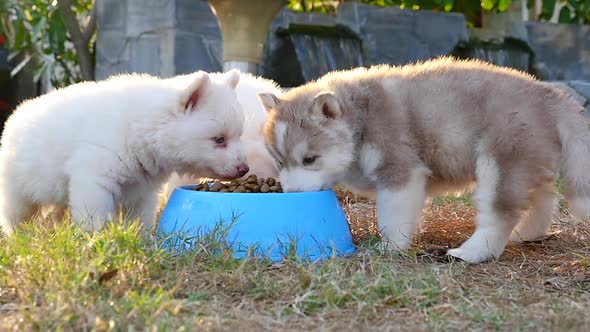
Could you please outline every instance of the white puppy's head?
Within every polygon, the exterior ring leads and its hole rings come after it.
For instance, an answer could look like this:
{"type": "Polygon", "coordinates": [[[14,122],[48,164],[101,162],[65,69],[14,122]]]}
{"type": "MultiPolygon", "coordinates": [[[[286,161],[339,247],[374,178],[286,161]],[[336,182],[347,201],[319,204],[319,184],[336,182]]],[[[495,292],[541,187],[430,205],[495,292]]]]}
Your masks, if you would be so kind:
{"type": "Polygon", "coordinates": [[[240,72],[235,69],[226,73],[208,74],[202,71],[175,79],[173,84],[178,92],[178,105],[171,117],[162,126],[160,141],[168,151],[163,151],[173,163],[174,171],[205,177],[224,179],[239,178],[246,174],[249,170],[240,138],[243,132],[244,120],[244,115],[236,94],[235,89],[240,77],[240,72]]]}
{"type": "Polygon", "coordinates": [[[353,134],[343,116],[341,103],[332,91],[310,91],[306,89],[294,89],[280,98],[272,94],[259,94],[260,100],[269,113],[268,119],[265,125],[265,140],[267,147],[277,164],[279,171],[279,178],[285,191],[312,191],[330,188],[343,179],[354,160],[354,141],[353,134]]]}

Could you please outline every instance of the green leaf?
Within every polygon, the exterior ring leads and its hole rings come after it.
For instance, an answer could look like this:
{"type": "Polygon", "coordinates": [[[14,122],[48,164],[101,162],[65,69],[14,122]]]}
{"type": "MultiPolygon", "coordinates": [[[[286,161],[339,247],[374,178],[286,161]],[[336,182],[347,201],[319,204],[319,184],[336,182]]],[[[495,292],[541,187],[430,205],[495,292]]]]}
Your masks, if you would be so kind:
{"type": "Polygon", "coordinates": [[[63,53],[65,49],[65,44],[67,35],[66,34],[66,28],[61,16],[58,11],[54,11],[51,16],[49,24],[49,39],[52,49],[57,52],[63,53]]]}
{"type": "Polygon", "coordinates": [[[573,7],[576,12],[580,12],[583,7],[585,2],[584,0],[580,0],[576,1],[575,0],[571,0],[567,2],[573,7]]]}
{"type": "Polygon", "coordinates": [[[47,18],[45,17],[41,17],[38,22],[34,24],[32,29],[31,32],[31,37],[34,39],[39,39],[40,37],[38,36],[41,31],[46,29],[47,22],[47,18]]]}
{"type": "Polygon", "coordinates": [[[15,41],[13,47],[18,49],[22,48],[27,44],[27,40],[29,36],[28,32],[24,24],[24,21],[19,21],[16,25],[15,41]]]}
{"type": "Polygon", "coordinates": [[[535,2],[535,0],[527,0],[527,5],[526,5],[528,9],[530,9],[534,8],[535,2]]]}
{"type": "Polygon", "coordinates": [[[495,5],[497,0],[482,0],[481,3],[482,8],[485,10],[489,11],[493,9],[495,5]]]}
{"type": "Polygon", "coordinates": [[[502,12],[507,10],[509,7],[512,1],[513,0],[499,0],[498,5],[498,10],[502,12]]]}
{"type": "Polygon", "coordinates": [[[566,6],[565,6],[561,8],[559,15],[558,23],[571,23],[572,21],[572,16],[570,11],[568,7],[566,6]]]}
{"type": "Polygon", "coordinates": [[[548,20],[552,17],[556,2],[556,0],[543,0],[542,3],[542,7],[541,18],[548,20]]]}
{"type": "Polygon", "coordinates": [[[43,62],[36,70],[34,74],[33,80],[34,82],[38,82],[42,76],[46,71],[48,67],[48,63],[47,62],[43,62]]]}
{"type": "Polygon", "coordinates": [[[444,2],[443,0],[444,10],[447,12],[451,11],[453,9],[454,1],[455,0],[445,0],[444,2]]]}

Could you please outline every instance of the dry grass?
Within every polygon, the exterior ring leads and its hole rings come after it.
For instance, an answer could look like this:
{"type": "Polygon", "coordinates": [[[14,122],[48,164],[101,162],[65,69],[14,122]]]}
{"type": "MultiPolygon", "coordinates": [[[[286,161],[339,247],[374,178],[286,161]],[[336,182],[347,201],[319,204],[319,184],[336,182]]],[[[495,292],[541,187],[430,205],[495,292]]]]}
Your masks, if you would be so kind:
{"type": "Polygon", "coordinates": [[[416,249],[397,255],[381,255],[371,243],[378,232],[375,222],[375,207],[372,199],[341,191],[339,195],[348,215],[355,240],[360,247],[359,254],[347,259],[335,259],[312,265],[289,261],[279,264],[265,262],[236,260],[227,252],[212,256],[211,242],[183,255],[173,255],[139,238],[134,230],[120,225],[110,227],[100,234],[88,235],[66,224],[56,228],[34,225],[12,239],[4,239],[0,246],[0,327],[4,330],[204,330],[277,331],[306,330],[421,331],[444,330],[514,330],[587,331],[590,324],[590,223],[575,224],[561,208],[552,229],[555,235],[545,241],[509,247],[498,261],[477,265],[445,261],[423,254],[425,249],[439,246],[454,247],[467,239],[473,231],[474,209],[467,199],[446,199],[437,201],[425,209],[424,221],[416,235],[416,249]]]}
{"type": "MultiPolygon", "coordinates": [[[[551,229],[551,237],[539,242],[509,245],[497,261],[476,265],[460,264],[458,269],[448,276],[448,290],[454,290],[456,295],[465,300],[460,309],[450,301],[436,310],[444,317],[440,326],[462,328],[475,320],[497,324],[483,324],[487,328],[511,329],[518,326],[526,329],[528,323],[532,329],[571,330],[588,330],[590,326],[590,283],[590,223],[575,221],[561,204],[551,229]]],[[[431,257],[428,253],[458,247],[474,233],[476,209],[467,198],[461,197],[457,199],[450,198],[434,203],[424,209],[422,222],[414,239],[417,256],[435,263],[441,260],[439,256],[431,257]]],[[[375,205],[373,198],[360,196],[339,189],[339,193],[351,224],[351,230],[357,243],[362,243],[364,239],[378,236],[375,205]]],[[[443,264],[439,267],[446,267],[453,272],[453,264],[443,264]]]]}

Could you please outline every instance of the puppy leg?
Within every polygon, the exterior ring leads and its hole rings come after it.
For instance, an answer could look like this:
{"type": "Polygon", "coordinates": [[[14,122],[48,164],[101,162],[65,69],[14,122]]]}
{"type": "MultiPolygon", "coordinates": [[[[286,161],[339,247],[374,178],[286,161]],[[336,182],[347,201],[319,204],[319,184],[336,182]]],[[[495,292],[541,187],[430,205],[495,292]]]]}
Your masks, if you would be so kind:
{"type": "Polygon", "coordinates": [[[395,187],[382,187],[377,189],[377,215],[378,223],[382,236],[382,244],[386,249],[395,250],[404,250],[410,248],[412,240],[413,233],[418,223],[425,202],[426,174],[423,169],[418,168],[411,171],[410,179],[403,185],[395,187]]]}
{"type": "Polygon", "coordinates": [[[526,216],[517,224],[510,237],[510,242],[520,243],[526,241],[536,241],[544,239],[548,236],[548,231],[553,219],[554,210],[556,205],[556,197],[554,183],[547,183],[538,187],[531,195],[531,206],[526,216]]]}
{"type": "Polygon", "coordinates": [[[40,205],[33,201],[28,197],[22,193],[21,189],[26,185],[22,182],[17,180],[23,176],[10,170],[4,161],[2,162],[0,176],[0,225],[4,234],[9,235],[13,234],[23,221],[27,221],[34,217],[40,210],[40,205]]]}
{"type": "Polygon", "coordinates": [[[105,220],[115,218],[115,208],[113,191],[109,190],[107,185],[99,178],[95,178],[85,175],[75,175],[70,178],[69,187],[69,204],[73,221],[83,226],[86,230],[91,231],[100,230],[104,224],[105,220]]]}
{"type": "Polygon", "coordinates": [[[39,205],[23,197],[19,194],[7,194],[3,193],[1,208],[0,209],[0,224],[5,235],[11,235],[22,223],[30,220],[38,213],[40,209],[39,205]]]}
{"type": "Polygon", "coordinates": [[[147,188],[140,190],[136,190],[126,191],[125,200],[123,204],[123,216],[125,219],[130,221],[138,219],[140,220],[142,228],[142,233],[147,234],[151,231],[154,225],[156,212],[159,202],[157,189],[147,188]]]}
{"type": "Polygon", "coordinates": [[[508,242],[510,234],[517,223],[522,211],[528,207],[528,184],[526,172],[514,166],[510,167],[510,173],[504,172],[504,176],[500,178],[500,171],[495,159],[488,156],[480,156],[477,161],[476,170],[478,184],[474,193],[474,198],[478,211],[476,232],[464,243],[458,248],[449,250],[447,254],[472,263],[478,263],[500,256],[508,242]]]}

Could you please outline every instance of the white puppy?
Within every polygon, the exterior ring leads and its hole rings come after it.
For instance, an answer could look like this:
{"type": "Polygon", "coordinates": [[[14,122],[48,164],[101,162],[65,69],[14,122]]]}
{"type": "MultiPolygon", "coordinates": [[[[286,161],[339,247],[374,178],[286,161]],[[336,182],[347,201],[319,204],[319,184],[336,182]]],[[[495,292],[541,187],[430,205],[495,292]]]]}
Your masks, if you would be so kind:
{"type": "MultiPolygon", "coordinates": [[[[250,172],[244,176],[251,174],[255,174],[260,177],[278,177],[278,171],[275,165],[274,161],[266,148],[263,135],[263,129],[267,114],[258,97],[258,93],[272,93],[278,96],[282,95],[283,92],[277,84],[271,80],[245,73],[242,73],[236,89],[237,96],[245,115],[244,131],[241,138],[250,172]]],[[[181,175],[174,173],[170,178],[163,192],[163,196],[168,199],[176,187],[184,185],[197,183],[201,180],[197,177],[188,175],[181,175]]]]}
{"type": "Polygon", "coordinates": [[[19,223],[33,217],[42,207],[54,206],[58,218],[69,206],[74,221],[85,224],[88,230],[99,229],[106,218],[113,218],[120,210],[128,218],[140,218],[146,231],[152,226],[157,206],[158,192],[173,171],[226,179],[241,177],[249,171],[240,139],[243,130],[244,116],[234,90],[240,79],[238,71],[208,74],[201,71],[190,74],[164,79],[143,75],[122,75],[98,82],[86,82],[53,91],[43,96],[24,102],[8,119],[2,137],[0,155],[0,224],[4,232],[10,234],[19,223]]]}

